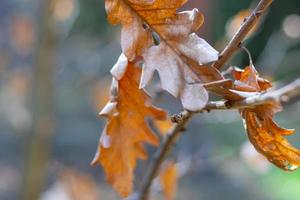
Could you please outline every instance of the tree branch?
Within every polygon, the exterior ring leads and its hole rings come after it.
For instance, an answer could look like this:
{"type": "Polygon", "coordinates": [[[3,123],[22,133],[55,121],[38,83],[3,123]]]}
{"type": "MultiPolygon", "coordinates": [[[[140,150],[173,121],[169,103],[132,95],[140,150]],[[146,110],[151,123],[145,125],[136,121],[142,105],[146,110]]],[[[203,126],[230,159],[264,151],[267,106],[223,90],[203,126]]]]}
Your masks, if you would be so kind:
{"type": "Polygon", "coordinates": [[[184,130],[186,125],[193,115],[194,114],[188,111],[183,111],[178,117],[180,118],[174,126],[170,129],[167,137],[161,146],[156,153],[153,159],[150,163],[149,169],[146,173],[143,185],[142,185],[138,199],[140,200],[144,200],[148,199],[149,191],[153,180],[156,176],[162,163],[175,142],[176,142],[178,137],[182,134],[184,130]]]}
{"type": "Polygon", "coordinates": [[[241,44],[251,30],[258,22],[263,13],[265,13],[267,9],[271,4],[274,0],[261,0],[250,16],[246,19],[240,27],[236,34],[234,36],[229,43],[221,53],[218,60],[212,65],[218,69],[219,69],[228,61],[239,48],[240,42],[241,44]]]}
{"type": "Polygon", "coordinates": [[[227,105],[227,108],[234,109],[240,108],[251,107],[263,104],[275,102],[287,102],[294,97],[299,96],[300,96],[300,77],[293,82],[277,90],[264,93],[257,95],[252,96],[245,99],[241,101],[236,101],[229,105],[227,105]]]}
{"type": "Polygon", "coordinates": [[[247,98],[240,101],[236,101],[229,104],[225,101],[212,101],[207,104],[204,108],[196,112],[183,111],[183,112],[177,115],[173,116],[173,121],[177,122],[170,130],[168,136],[165,140],[160,149],[156,153],[150,165],[145,177],[145,181],[142,186],[138,199],[141,200],[147,200],[152,181],[156,176],[162,163],[176,141],[178,137],[182,134],[185,129],[185,126],[195,113],[201,113],[206,111],[217,110],[225,110],[234,109],[247,108],[268,103],[277,102],[287,102],[291,99],[295,97],[300,96],[300,78],[293,82],[277,90],[272,91],[252,96],[247,98]]]}
{"type": "MultiPolygon", "coordinates": [[[[239,101],[231,101],[233,102],[225,101],[212,101],[208,102],[206,106],[202,109],[192,113],[201,113],[206,111],[208,112],[214,110],[227,110],[234,109],[249,108],[264,104],[276,102],[281,103],[287,102],[291,100],[292,98],[300,96],[300,78],[297,79],[291,83],[277,90],[271,91],[265,93],[261,93],[244,99],[239,101]]],[[[183,113],[178,115],[179,116],[184,115],[183,113]]]]}
{"type": "Polygon", "coordinates": [[[212,101],[207,104],[202,110],[196,112],[196,113],[200,113],[205,111],[218,110],[224,110],[235,109],[248,108],[264,104],[275,102],[282,103],[287,102],[291,99],[295,97],[300,96],[300,78],[297,79],[291,83],[277,90],[271,91],[270,92],[262,93],[244,99],[240,101],[235,101],[231,102],[225,101],[212,101]]]}
{"type": "MultiPolygon", "coordinates": [[[[177,139],[182,133],[186,125],[193,115],[193,113],[188,111],[184,111],[178,116],[176,116],[176,123],[170,130],[168,136],[165,140],[161,146],[157,151],[153,160],[148,168],[138,196],[138,200],[147,200],[148,198],[150,188],[153,180],[157,174],[162,163],[165,158],[175,142],[177,141],[177,139]]],[[[234,53],[238,49],[240,44],[245,38],[250,31],[257,23],[262,14],[266,11],[273,1],[274,0],[261,0],[253,12],[241,26],[235,35],[219,56],[219,60],[212,64],[218,69],[222,67],[231,57],[234,53]]],[[[204,109],[199,112],[207,111],[215,109],[228,109],[224,103],[218,102],[210,102],[204,109]]]]}

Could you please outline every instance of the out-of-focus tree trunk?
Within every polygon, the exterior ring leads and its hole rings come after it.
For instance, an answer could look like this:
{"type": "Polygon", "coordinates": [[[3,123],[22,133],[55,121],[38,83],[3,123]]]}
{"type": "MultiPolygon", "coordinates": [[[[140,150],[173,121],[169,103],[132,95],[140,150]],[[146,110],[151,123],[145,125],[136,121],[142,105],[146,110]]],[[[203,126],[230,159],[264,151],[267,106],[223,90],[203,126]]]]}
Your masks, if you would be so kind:
{"type": "Polygon", "coordinates": [[[53,100],[54,82],[55,56],[57,43],[57,39],[54,32],[51,21],[51,0],[44,0],[40,2],[39,0],[41,16],[38,29],[40,36],[38,42],[36,57],[36,64],[33,70],[32,105],[33,120],[32,133],[30,134],[26,144],[24,177],[22,197],[19,199],[26,200],[38,200],[42,190],[47,176],[47,170],[49,154],[51,148],[52,138],[54,134],[54,104],[53,100]]]}

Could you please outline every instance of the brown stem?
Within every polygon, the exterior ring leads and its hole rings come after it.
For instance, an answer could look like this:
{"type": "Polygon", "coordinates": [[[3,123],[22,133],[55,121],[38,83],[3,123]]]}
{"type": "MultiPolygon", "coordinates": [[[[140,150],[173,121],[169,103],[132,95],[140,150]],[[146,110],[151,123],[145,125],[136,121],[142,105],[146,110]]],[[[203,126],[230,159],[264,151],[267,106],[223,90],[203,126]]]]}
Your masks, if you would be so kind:
{"type": "MultiPolygon", "coordinates": [[[[140,200],[147,200],[148,198],[150,188],[153,180],[157,174],[162,163],[165,158],[170,150],[177,139],[182,133],[187,123],[192,117],[193,113],[186,111],[182,112],[182,120],[179,120],[178,123],[173,126],[170,130],[167,138],[161,146],[157,151],[155,155],[154,159],[151,163],[148,169],[143,183],[140,190],[138,198],[140,200]]],[[[212,65],[218,69],[222,67],[227,60],[229,60],[234,53],[239,47],[240,44],[244,39],[250,31],[257,23],[262,14],[264,13],[273,1],[274,0],[261,0],[251,15],[241,26],[235,35],[220,55],[219,60],[212,65]]],[[[214,105],[220,105],[218,104],[212,104],[210,103],[206,106],[211,106],[213,109],[214,105]]],[[[209,110],[211,109],[204,108],[204,110],[209,110]]]]}
{"type": "Polygon", "coordinates": [[[265,13],[267,9],[271,4],[274,0],[261,0],[250,16],[245,20],[229,43],[221,53],[218,60],[212,65],[218,69],[219,69],[226,63],[239,48],[240,42],[241,44],[251,30],[258,22],[263,13],[265,13]]]}

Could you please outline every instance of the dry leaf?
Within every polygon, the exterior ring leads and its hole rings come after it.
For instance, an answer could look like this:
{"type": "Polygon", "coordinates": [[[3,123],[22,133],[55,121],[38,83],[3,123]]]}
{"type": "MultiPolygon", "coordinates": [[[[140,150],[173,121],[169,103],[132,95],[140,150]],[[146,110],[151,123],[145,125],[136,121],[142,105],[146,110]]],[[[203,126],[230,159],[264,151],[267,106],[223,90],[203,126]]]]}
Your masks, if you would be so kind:
{"type": "Polygon", "coordinates": [[[106,0],[106,8],[109,20],[113,24],[122,23],[122,35],[121,43],[123,51],[127,58],[132,61],[143,57],[144,61],[143,73],[140,86],[143,88],[149,83],[152,78],[154,71],[158,71],[161,81],[162,88],[176,97],[180,97],[184,108],[193,111],[199,110],[205,106],[208,100],[208,96],[207,92],[200,83],[196,84],[188,84],[203,81],[197,75],[193,68],[199,68],[198,71],[202,70],[200,65],[217,60],[218,58],[218,52],[205,41],[197,36],[194,32],[201,26],[204,20],[203,16],[196,8],[195,10],[176,13],[176,10],[182,6],[188,0],[155,0],[151,1],[123,0],[106,0]]]}
{"type": "Polygon", "coordinates": [[[142,90],[138,88],[140,78],[141,70],[130,62],[127,62],[127,66],[124,67],[124,62],[118,62],[113,71],[114,79],[111,90],[111,100],[101,112],[100,114],[105,116],[108,118],[108,122],[102,134],[96,155],[92,163],[93,164],[101,164],[105,171],[108,180],[119,193],[122,197],[126,197],[132,192],[133,178],[133,173],[136,166],[137,159],[147,159],[147,154],[143,147],[144,142],[154,145],[158,145],[159,141],[148,126],[145,120],[146,117],[151,117],[155,119],[165,120],[166,116],[165,112],[150,105],[148,101],[148,95],[142,90]],[[116,76],[120,71],[125,71],[121,78],[116,76]]]}
{"type": "MultiPolygon", "coordinates": [[[[264,155],[268,160],[280,168],[284,170],[291,171],[297,169],[300,164],[300,151],[289,144],[289,142],[282,136],[281,132],[276,132],[277,126],[270,128],[266,124],[268,120],[273,120],[269,118],[263,119],[259,118],[258,114],[248,109],[244,109],[242,112],[243,117],[245,120],[245,124],[249,139],[252,144],[253,144],[257,151],[264,155]]],[[[289,132],[292,130],[285,130],[289,132]]]]}
{"type": "Polygon", "coordinates": [[[162,186],[163,192],[166,200],[174,200],[176,196],[177,187],[178,177],[178,172],[176,163],[170,162],[168,163],[167,163],[160,173],[159,176],[160,181],[162,186]]]}
{"type": "Polygon", "coordinates": [[[88,174],[71,169],[63,169],[59,174],[58,179],[56,179],[52,186],[42,193],[39,200],[101,200],[99,191],[98,190],[98,186],[92,176],[88,174]]]}
{"type": "MultiPolygon", "coordinates": [[[[282,109],[280,104],[276,102],[266,104],[257,106],[253,108],[240,109],[240,113],[244,119],[245,125],[248,135],[250,142],[253,144],[257,151],[264,155],[268,160],[280,168],[284,170],[291,171],[297,169],[300,164],[300,151],[292,146],[283,136],[292,134],[295,130],[281,128],[272,119],[274,115],[282,109]]],[[[243,71],[235,77],[239,79],[235,83],[235,89],[237,90],[257,92],[263,92],[272,85],[268,82],[259,78],[258,74],[253,66],[249,66],[243,71]]]]}
{"type": "Polygon", "coordinates": [[[154,124],[155,126],[158,130],[160,134],[164,135],[168,134],[168,132],[172,126],[173,124],[169,118],[165,120],[154,120],[154,124]]]}
{"type": "Polygon", "coordinates": [[[92,177],[87,174],[85,174],[72,170],[67,169],[69,170],[64,170],[61,174],[60,180],[61,180],[65,187],[71,199],[76,200],[99,200],[99,192],[97,191],[97,187],[96,183],[92,178],[92,177]]]}

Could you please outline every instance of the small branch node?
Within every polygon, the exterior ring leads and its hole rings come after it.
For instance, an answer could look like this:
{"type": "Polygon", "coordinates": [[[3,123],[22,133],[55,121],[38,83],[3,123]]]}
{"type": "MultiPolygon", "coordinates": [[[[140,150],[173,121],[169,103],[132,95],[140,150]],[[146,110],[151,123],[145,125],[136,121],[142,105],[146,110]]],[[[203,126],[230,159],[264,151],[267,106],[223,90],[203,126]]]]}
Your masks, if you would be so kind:
{"type": "Polygon", "coordinates": [[[178,113],[180,114],[175,114],[171,116],[171,122],[175,123],[179,123],[178,124],[183,122],[184,118],[183,113],[178,113]]]}

